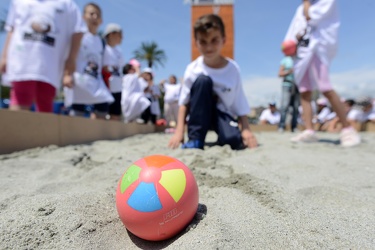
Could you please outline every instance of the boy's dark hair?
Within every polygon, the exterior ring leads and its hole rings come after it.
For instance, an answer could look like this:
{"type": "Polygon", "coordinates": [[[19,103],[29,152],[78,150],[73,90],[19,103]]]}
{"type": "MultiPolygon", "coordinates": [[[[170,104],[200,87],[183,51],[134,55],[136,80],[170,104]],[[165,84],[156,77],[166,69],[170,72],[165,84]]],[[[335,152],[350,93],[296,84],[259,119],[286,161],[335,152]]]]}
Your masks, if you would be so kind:
{"type": "Polygon", "coordinates": [[[346,103],[351,107],[355,105],[355,101],[352,99],[347,99],[349,100],[345,100],[345,104],[346,103]]]}
{"type": "Polygon", "coordinates": [[[172,74],[172,75],[169,76],[174,79],[176,81],[177,81],[177,77],[176,76],[172,74]]]}
{"type": "Polygon", "coordinates": [[[129,71],[134,67],[130,64],[126,64],[123,68],[123,75],[125,75],[129,73],[129,71]]]}
{"type": "Polygon", "coordinates": [[[97,9],[101,17],[102,15],[102,11],[99,5],[93,2],[90,2],[86,4],[85,5],[83,9],[85,13],[86,12],[86,8],[89,6],[91,6],[97,9]]]}
{"type": "Polygon", "coordinates": [[[194,35],[195,39],[197,38],[197,34],[200,33],[204,33],[204,34],[208,33],[211,29],[214,29],[219,30],[222,36],[225,37],[225,26],[220,16],[213,14],[202,15],[195,23],[194,26],[194,35]]]}
{"type": "Polygon", "coordinates": [[[143,72],[143,74],[148,74],[150,76],[150,80],[154,80],[152,79],[154,78],[152,73],[148,72],[143,72]]]}

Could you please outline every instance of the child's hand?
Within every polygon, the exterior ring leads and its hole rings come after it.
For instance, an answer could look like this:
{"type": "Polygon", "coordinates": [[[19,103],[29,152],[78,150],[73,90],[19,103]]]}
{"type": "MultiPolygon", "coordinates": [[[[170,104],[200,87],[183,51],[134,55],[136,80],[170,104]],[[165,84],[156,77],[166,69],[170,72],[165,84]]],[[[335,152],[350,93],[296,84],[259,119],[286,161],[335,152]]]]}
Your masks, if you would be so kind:
{"type": "Polygon", "coordinates": [[[63,86],[65,87],[72,88],[74,85],[74,81],[72,75],[64,75],[63,78],[63,86]]]}
{"type": "Polygon", "coordinates": [[[0,73],[5,73],[6,71],[6,60],[5,59],[1,59],[0,64],[0,73]]]}
{"type": "Polygon", "coordinates": [[[258,142],[257,142],[256,138],[250,130],[245,129],[245,130],[242,131],[241,134],[243,141],[244,145],[249,148],[256,148],[258,146],[258,142]]]}
{"type": "Polygon", "coordinates": [[[170,140],[168,144],[168,147],[172,149],[175,149],[179,147],[179,146],[183,141],[183,134],[181,134],[176,131],[172,138],[170,140]]]}

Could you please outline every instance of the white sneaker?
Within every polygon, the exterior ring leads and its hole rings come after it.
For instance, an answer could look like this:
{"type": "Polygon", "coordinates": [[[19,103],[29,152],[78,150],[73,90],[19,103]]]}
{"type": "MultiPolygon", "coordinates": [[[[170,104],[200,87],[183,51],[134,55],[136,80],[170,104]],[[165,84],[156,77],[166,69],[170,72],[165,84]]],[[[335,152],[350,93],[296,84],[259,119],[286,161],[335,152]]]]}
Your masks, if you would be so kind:
{"type": "Polygon", "coordinates": [[[353,128],[346,128],[348,129],[343,129],[341,133],[340,134],[340,141],[342,146],[345,147],[350,147],[358,145],[361,143],[361,139],[360,136],[357,131],[353,128]]]}
{"type": "Polygon", "coordinates": [[[294,142],[317,142],[318,140],[318,139],[314,131],[305,130],[301,133],[300,133],[294,137],[291,138],[291,141],[294,142]]]}
{"type": "Polygon", "coordinates": [[[284,131],[284,128],[278,128],[278,132],[280,133],[284,133],[285,129],[284,131]]]}

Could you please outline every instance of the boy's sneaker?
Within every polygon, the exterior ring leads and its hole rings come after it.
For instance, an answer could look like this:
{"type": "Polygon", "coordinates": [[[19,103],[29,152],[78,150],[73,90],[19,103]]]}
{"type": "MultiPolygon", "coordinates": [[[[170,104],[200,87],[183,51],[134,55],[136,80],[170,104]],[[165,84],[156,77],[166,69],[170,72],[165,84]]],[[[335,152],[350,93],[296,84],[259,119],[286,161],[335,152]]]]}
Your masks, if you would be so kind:
{"type": "Polygon", "coordinates": [[[291,141],[294,142],[317,142],[318,140],[318,139],[314,131],[306,130],[305,130],[301,133],[300,133],[296,136],[291,138],[291,141]]]}
{"type": "Polygon", "coordinates": [[[204,142],[199,140],[189,140],[189,141],[185,143],[180,147],[183,149],[194,149],[192,148],[203,149],[204,147],[204,142]]]}
{"type": "Polygon", "coordinates": [[[355,129],[350,127],[351,128],[345,128],[341,131],[340,136],[340,141],[342,146],[345,147],[350,147],[355,146],[361,143],[361,139],[358,133],[355,129]]]}

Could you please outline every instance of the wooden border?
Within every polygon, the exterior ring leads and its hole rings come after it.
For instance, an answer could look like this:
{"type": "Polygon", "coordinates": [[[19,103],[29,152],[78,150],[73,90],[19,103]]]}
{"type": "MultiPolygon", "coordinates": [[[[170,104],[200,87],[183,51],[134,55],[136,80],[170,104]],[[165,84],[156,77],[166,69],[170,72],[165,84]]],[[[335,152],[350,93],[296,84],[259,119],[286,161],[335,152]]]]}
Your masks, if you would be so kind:
{"type": "MultiPolygon", "coordinates": [[[[121,139],[138,134],[144,134],[158,132],[164,132],[165,126],[142,125],[134,123],[126,124],[116,121],[111,121],[93,120],[85,118],[43,113],[38,113],[23,111],[12,111],[0,109],[0,154],[5,154],[36,147],[42,147],[50,145],[55,145],[62,146],[89,143],[98,140],[112,140],[121,139]]],[[[277,125],[251,125],[252,132],[272,132],[277,131],[277,125]]],[[[361,131],[375,132],[375,123],[367,123],[362,127],[357,129],[361,131]]],[[[298,128],[302,130],[303,126],[298,128]]]]}
{"type": "Polygon", "coordinates": [[[21,111],[0,110],[0,154],[4,154],[36,147],[41,147],[51,145],[63,146],[76,144],[89,143],[98,140],[105,140],[122,139],[137,134],[141,134],[152,133],[156,131],[155,125],[126,124],[116,121],[91,120],[91,119],[52,114],[21,111]]]}

